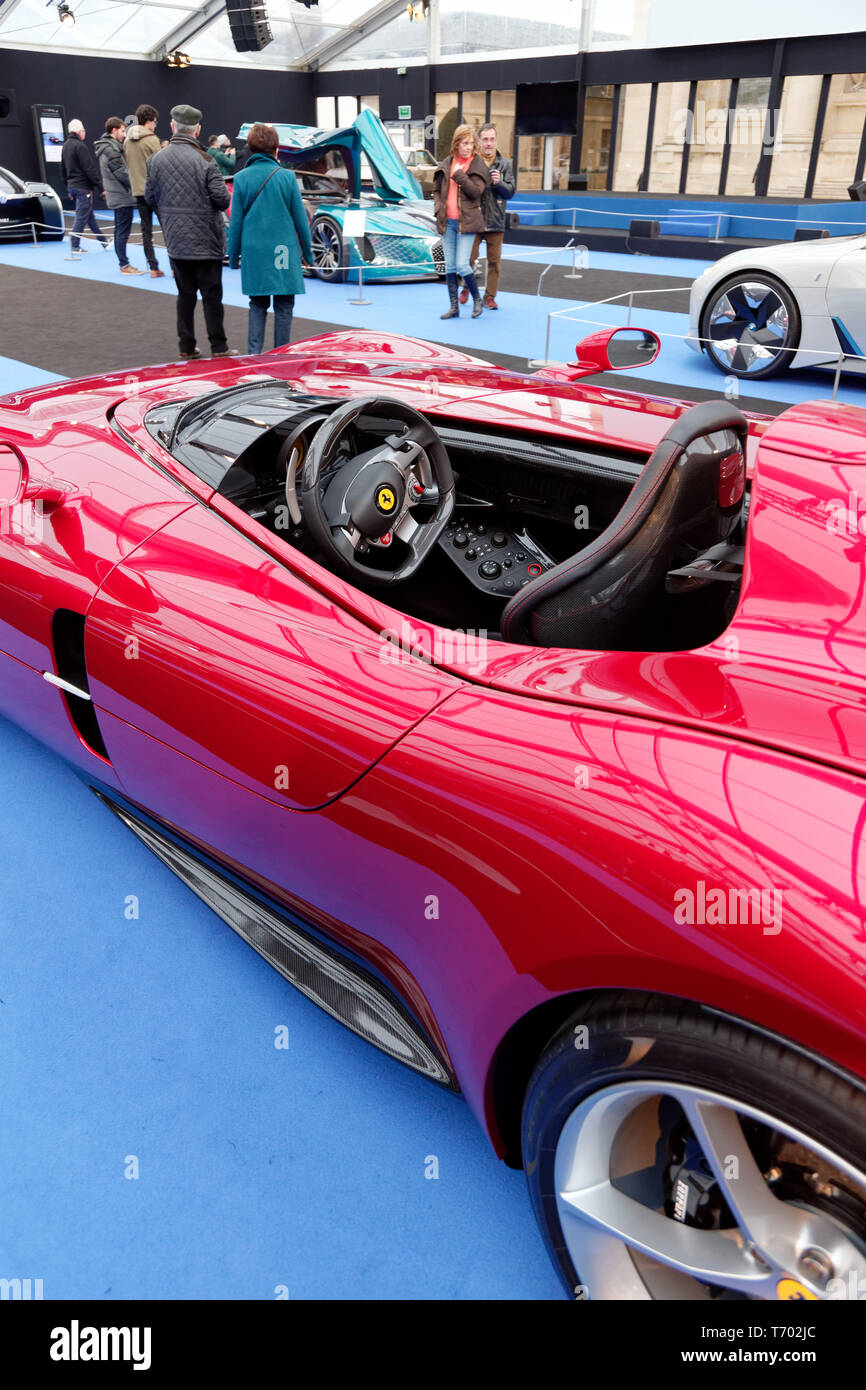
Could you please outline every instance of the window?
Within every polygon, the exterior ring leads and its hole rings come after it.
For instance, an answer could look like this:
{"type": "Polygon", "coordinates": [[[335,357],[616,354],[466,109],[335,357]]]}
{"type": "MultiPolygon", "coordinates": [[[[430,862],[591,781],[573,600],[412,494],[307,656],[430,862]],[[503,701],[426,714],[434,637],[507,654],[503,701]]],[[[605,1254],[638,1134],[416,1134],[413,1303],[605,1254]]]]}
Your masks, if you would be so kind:
{"type": "Polygon", "coordinates": [[[804,197],[822,83],[821,75],[786,77],[784,84],[779,123],[775,137],[768,189],[769,195],[804,197]]]}
{"type": "Polygon", "coordinates": [[[770,77],[741,79],[739,83],[736,106],[729,121],[730,152],[725,194],[753,197],[755,193],[755,180],[762,149],[770,86],[770,77]]]}
{"type": "Polygon", "coordinates": [[[860,141],[866,119],[866,72],[832,76],[820,144],[813,195],[817,198],[847,198],[847,188],[854,181],[860,141]]]}
{"type": "Polygon", "coordinates": [[[614,97],[614,86],[591,85],[586,88],[580,168],[580,172],[587,177],[587,189],[592,190],[604,190],[607,185],[607,173],[609,164],[614,97]]]}
{"type": "Polygon", "coordinates": [[[316,126],[325,130],[335,129],[337,125],[336,116],[336,108],[335,97],[318,97],[316,101],[316,126]]]}
{"type": "Polygon", "coordinates": [[[650,192],[675,194],[679,192],[682,162],[687,127],[689,123],[688,111],[690,84],[686,82],[658,83],[648,186],[650,192]]]}
{"type": "Polygon", "coordinates": [[[437,92],[435,102],[436,130],[436,152],[437,160],[441,161],[449,155],[451,140],[457,125],[458,96],[456,92],[437,92]]]}
{"type": "Polygon", "coordinates": [[[631,84],[621,87],[619,122],[616,142],[615,169],[613,186],[615,191],[632,192],[637,191],[644,164],[651,92],[651,84],[631,84]]]}
{"type": "Polygon", "coordinates": [[[686,132],[689,154],[686,188],[687,194],[718,195],[729,114],[731,79],[724,78],[698,82],[693,117],[686,132]]]}
{"type": "Polygon", "coordinates": [[[360,102],[361,108],[368,108],[378,115],[379,113],[379,99],[378,95],[369,95],[360,97],[360,102]]]}
{"type": "Polygon", "coordinates": [[[490,95],[490,120],[496,126],[497,140],[497,147],[501,154],[510,158],[513,150],[515,117],[515,91],[493,90],[490,95]]]}
{"type": "Polygon", "coordinates": [[[462,122],[471,126],[477,131],[486,119],[486,91],[481,91],[463,92],[462,101],[462,122]]]}
{"type": "Polygon", "coordinates": [[[341,96],[337,98],[337,123],[338,127],[343,127],[351,125],[358,113],[358,102],[356,96],[341,96]]]}

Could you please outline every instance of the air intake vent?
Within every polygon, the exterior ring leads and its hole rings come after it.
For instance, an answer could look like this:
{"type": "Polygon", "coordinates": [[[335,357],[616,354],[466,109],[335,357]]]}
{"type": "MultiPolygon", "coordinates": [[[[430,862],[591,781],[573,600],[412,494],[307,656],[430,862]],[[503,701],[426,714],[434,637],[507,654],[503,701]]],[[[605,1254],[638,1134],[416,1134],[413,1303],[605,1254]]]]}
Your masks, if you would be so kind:
{"type": "Polygon", "coordinates": [[[455,1078],[424,1031],[388,987],[354,961],[312,939],[295,924],[213,868],[201,858],[98,790],[95,795],[150,849],[219,916],[288,981],[345,1026],[392,1057],[448,1089],[458,1090],[455,1078]]]}
{"type": "Polygon", "coordinates": [[[52,633],[57,676],[47,671],[44,678],[62,690],[70,716],[81,738],[96,753],[108,761],[108,753],[103,740],[90,694],[84,653],[85,616],[71,610],[59,609],[54,613],[52,633]]]}

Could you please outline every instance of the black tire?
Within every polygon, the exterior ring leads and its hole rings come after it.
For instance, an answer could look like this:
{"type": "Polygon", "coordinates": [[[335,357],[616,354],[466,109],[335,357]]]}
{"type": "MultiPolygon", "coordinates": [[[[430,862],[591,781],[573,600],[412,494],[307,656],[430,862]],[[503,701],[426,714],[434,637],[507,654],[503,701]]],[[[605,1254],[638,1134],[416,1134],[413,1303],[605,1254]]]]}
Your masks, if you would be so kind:
{"type": "MultiPolygon", "coordinates": [[[[801,321],[797,305],[789,289],[775,277],[762,271],[738,273],[722,282],[712,290],[704,304],[700,317],[699,332],[702,348],[716,367],[727,375],[733,375],[750,381],[764,379],[787,369],[793,360],[801,336],[801,321]],[[743,349],[738,349],[731,362],[714,349],[710,340],[718,335],[711,323],[713,312],[723,297],[751,285],[764,287],[767,297],[756,305],[760,317],[771,317],[764,310],[771,307],[776,311],[780,310],[788,317],[785,333],[778,339],[761,325],[757,330],[766,340],[764,345],[771,348],[773,355],[766,365],[749,369],[745,366],[743,349]]],[[[752,342],[752,331],[744,312],[742,317],[732,321],[729,337],[736,340],[743,337],[752,342]]],[[[744,311],[749,307],[745,298],[740,292],[744,311]]]]}
{"type": "MultiPolygon", "coordinates": [[[[860,1171],[866,1171],[866,1093],[839,1073],[782,1043],[693,1004],[647,994],[623,993],[591,1001],[574,1015],[546,1047],[531,1076],[524,1101],[522,1124],[522,1155],[531,1201],[550,1255],[571,1297],[583,1298],[596,1296],[582,1284],[580,1270],[575,1267],[559,1217],[554,1176],[557,1145],[567,1120],[580,1104],[608,1088],[642,1081],[684,1085],[703,1088],[767,1114],[780,1124],[799,1131],[860,1171]],[[577,1048],[575,1028],[586,1025],[586,1048],[577,1048]]],[[[866,1238],[858,1226],[852,1237],[866,1250],[866,1238]]]]}
{"type": "Polygon", "coordinates": [[[333,218],[318,214],[312,220],[310,230],[314,256],[313,265],[315,273],[322,280],[334,283],[344,283],[347,277],[348,261],[348,252],[341,229],[333,218]]]}

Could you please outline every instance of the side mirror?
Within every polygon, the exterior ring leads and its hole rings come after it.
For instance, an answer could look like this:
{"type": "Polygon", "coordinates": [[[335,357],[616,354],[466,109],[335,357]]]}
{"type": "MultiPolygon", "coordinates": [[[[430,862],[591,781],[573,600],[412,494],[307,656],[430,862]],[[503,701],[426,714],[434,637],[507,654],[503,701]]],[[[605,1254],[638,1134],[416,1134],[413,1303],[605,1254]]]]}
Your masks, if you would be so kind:
{"type": "Polygon", "coordinates": [[[13,506],[18,503],[28,501],[41,502],[46,511],[52,510],[77,496],[76,490],[69,484],[59,479],[51,478],[41,478],[33,476],[23,455],[13,446],[7,443],[0,443],[0,508],[13,506]]]}
{"type": "Polygon", "coordinates": [[[573,374],[586,375],[597,372],[613,370],[627,370],[648,365],[656,359],[660,350],[660,340],[653,331],[637,328],[625,327],[601,330],[581,340],[575,348],[577,361],[569,366],[573,374]]]}
{"type": "Polygon", "coordinates": [[[9,444],[0,444],[0,509],[11,507],[20,500],[23,492],[25,466],[22,456],[9,444]]]}

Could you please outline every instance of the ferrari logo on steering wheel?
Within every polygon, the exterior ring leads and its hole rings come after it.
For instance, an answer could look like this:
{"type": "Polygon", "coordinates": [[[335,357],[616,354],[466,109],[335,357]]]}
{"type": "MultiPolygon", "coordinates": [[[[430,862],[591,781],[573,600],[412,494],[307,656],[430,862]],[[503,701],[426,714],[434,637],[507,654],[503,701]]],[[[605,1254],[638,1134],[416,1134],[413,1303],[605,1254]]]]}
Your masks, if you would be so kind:
{"type": "Polygon", "coordinates": [[[379,510],[385,514],[390,514],[395,509],[396,503],[396,496],[394,491],[390,486],[383,485],[378,488],[376,495],[376,504],[379,510]]]}

